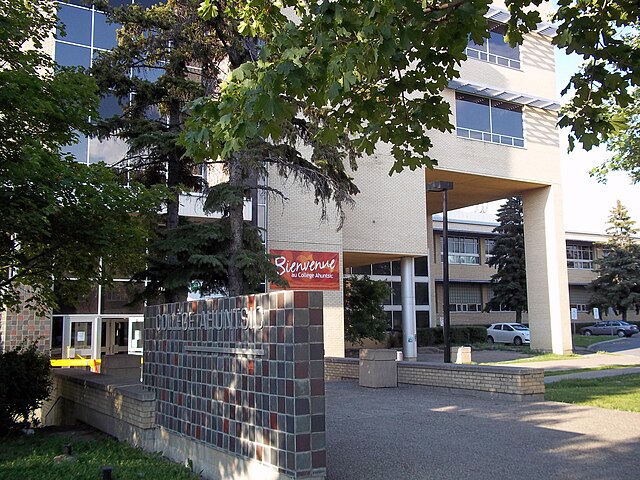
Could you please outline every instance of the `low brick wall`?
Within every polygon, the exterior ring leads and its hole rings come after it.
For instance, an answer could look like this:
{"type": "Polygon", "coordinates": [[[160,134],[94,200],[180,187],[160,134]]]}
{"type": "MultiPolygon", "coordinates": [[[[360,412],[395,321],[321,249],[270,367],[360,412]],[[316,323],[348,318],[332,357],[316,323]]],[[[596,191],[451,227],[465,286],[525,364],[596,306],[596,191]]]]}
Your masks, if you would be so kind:
{"type": "Polygon", "coordinates": [[[53,425],[70,424],[80,421],[96,428],[137,447],[146,448],[153,445],[155,424],[155,399],[153,393],[144,389],[141,383],[113,376],[95,374],[79,369],[53,369],[52,374],[53,387],[50,398],[42,407],[42,421],[44,425],[53,425]]]}
{"type": "Polygon", "coordinates": [[[325,379],[328,380],[359,379],[359,359],[355,358],[325,357],[324,365],[325,373],[325,379]]]}
{"type": "MultiPolygon", "coordinates": [[[[398,384],[419,385],[454,394],[464,394],[476,396],[499,398],[518,401],[538,401],[544,399],[544,371],[540,369],[509,367],[411,362],[396,362],[398,370],[398,384]]],[[[342,358],[326,357],[325,362],[325,380],[358,379],[359,371],[359,360],[352,358],[342,358]]]]}

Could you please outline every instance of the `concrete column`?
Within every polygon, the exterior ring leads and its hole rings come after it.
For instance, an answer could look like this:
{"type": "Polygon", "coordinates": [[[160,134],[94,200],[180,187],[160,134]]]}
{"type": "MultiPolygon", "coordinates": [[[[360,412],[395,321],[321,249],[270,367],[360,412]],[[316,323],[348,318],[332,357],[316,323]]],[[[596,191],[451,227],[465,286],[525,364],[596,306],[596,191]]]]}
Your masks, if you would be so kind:
{"type": "Polygon", "coordinates": [[[402,319],[403,341],[403,347],[404,359],[408,361],[417,361],[417,355],[416,328],[415,303],[414,268],[414,259],[411,257],[403,257],[401,260],[401,282],[402,304],[402,319]]]}
{"type": "Polygon", "coordinates": [[[531,334],[531,348],[561,354],[570,354],[572,350],[566,250],[562,208],[562,193],[559,184],[524,192],[522,196],[523,200],[528,306],[528,315],[531,334]]]}
{"type": "Polygon", "coordinates": [[[435,265],[436,259],[437,249],[434,243],[433,226],[432,215],[427,215],[427,243],[428,259],[427,264],[429,280],[429,326],[434,327],[438,326],[437,318],[437,305],[436,288],[435,275],[433,266],[435,265]]]}

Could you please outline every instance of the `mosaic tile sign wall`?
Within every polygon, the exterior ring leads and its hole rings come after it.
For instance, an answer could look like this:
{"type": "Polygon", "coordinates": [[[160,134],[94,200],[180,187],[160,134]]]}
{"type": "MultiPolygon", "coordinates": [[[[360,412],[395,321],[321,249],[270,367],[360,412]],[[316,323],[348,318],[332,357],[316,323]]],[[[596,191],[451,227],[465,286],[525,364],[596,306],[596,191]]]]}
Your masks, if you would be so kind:
{"type": "Polygon", "coordinates": [[[323,478],[326,473],[324,381],[323,368],[322,292],[303,292],[295,291],[230,298],[205,300],[150,306],[145,311],[143,383],[156,393],[156,422],[158,426],[231,455],[265,464],[286,477],[297,478],[323,478]]]}

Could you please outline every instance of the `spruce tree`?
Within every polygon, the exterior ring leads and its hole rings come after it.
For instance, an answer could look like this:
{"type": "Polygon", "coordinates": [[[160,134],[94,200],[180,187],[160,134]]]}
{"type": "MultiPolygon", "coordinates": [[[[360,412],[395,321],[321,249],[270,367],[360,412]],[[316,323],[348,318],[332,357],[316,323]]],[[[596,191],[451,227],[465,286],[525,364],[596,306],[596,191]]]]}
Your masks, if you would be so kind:
{"type": "Polygon", "coordinates": [[[202,293],[218,292],[233,296],[254,291],[265,278],[278,283],[279,279],[265,252],[256,227],[243,220],[243,204],[258,188],[266,189],[271,194],[279,194],[263,184],[270,167],[274,166],[273,173],[294,179],[310,188],[324,208],[330,198],[339,206],[358,190],[344,172],[344,167],[335,147],[324,147],[316,138],[316,119],[282,122],[292,144],[299,141],[310,146],[315,155],[309,161],[289,145],[272,145],[263,140],[254,140],[243,149],[224,159],[214,155],[200,155],[197,159],[181,145],[180,137],[185,133],[187,120],[198,105],[197,98],[206,98],[215,104],[220,88],[219,82],[232,71],[241,76],[243,66],[256,59],[261,43],[255,38],[241,35],[232,11],[224,10],[206,19],[198,15],[199,0],[170,0],[147,8],[137,4],[113,8],[105,3],[100,5],[113,23],[120,24],[117,47],[103,55],[94,63],[93,72],[104,95],[116,95],[122,107],[122,114],[100,121],[99,128],[101,138],[119,138],[128,144],[128,153],[116,166],[129,175],[151,184],[162,183],[170,189],[161,237],[150,249],[149,268],[136,277],[148,279],[148,295],[163,291],[167,302],[178,300],[190,286],[197,285],[202,293]],[[192,223],[179,218],[179,197],[186,188],[199,193],[206,212],[221,212],[222,218],[216,222],[192,223]],[[197,172],[213,166],[220,170],[227,179],[215,185],[207,185],[197,172]]]}
{"type": "Polygon", "coordinates": [[[491,280],[494,296],[485,304],[484,311],[500,310],[502,306],[516,312],[516,322],[522,322],[522,312],[527,310],[526,272],[525,259],[523,210],[521,197],[512,197],[499,208],[497,216],[499,225],[492,231],[497,234],[487,265],[497,268],[497,273],[492,275],[491,280]]]}
{"type": "Polygon", "coordinates": [[[618,199],[616,206],[612,210],[608,222],[609,226],[606,231],[610,238],[603,246],[603,257],[595,261],[598,277],[590,283],[591,295],[588,308],[598,308],[602,310],[613,309],[616,315],[620,315],[626,322],[628,309],[635,309],[636,313],[640,312],[640,244],[632,238],[637,231],[634,226],[635,222],[630,217],[626,209],[618,199]]]}

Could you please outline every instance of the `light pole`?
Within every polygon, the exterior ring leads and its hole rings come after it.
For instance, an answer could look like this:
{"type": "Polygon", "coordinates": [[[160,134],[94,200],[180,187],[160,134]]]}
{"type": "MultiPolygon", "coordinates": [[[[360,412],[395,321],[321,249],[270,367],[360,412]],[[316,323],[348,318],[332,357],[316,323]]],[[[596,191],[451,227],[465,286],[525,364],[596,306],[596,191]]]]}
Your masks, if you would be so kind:
{"type": "Polygon", "coordinates": [[[444,323],[443,327],[444,347],[444,363],[451,363],[450,321],[449,300],[449,273],[448,240],[448,191],[453,189],[453,182],[439,181],[427,183],[427,192],[442,192],[443,194],[443,289],[443,295],[444,323]]]}

